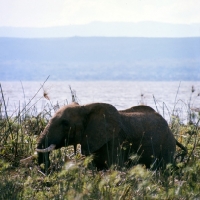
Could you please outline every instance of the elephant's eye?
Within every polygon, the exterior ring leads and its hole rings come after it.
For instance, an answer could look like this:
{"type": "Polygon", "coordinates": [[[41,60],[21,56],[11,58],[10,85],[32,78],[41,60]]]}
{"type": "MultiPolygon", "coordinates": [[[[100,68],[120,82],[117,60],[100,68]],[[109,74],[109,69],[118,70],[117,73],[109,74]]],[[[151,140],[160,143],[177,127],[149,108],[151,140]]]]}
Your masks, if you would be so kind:
{"type": "Polygon", "coordinates": [[[69,121],[68,121],[64,119],[63,121],[62,119],[62,125],[67,126],[69,126],[69,121]]]}

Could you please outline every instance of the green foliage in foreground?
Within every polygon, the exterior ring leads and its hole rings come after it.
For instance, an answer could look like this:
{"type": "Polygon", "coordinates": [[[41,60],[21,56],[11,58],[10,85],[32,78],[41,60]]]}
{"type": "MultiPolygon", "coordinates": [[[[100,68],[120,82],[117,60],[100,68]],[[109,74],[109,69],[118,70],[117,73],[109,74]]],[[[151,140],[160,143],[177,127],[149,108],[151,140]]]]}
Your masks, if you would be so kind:
{"type": "MultiPolygon", "coordinates": [[[[200,132],[197,124],[181,125],[177,119],[173,120],[171,127],[175,135],[179,135],[176,138],[188,148],[188,153],[183,162],[176,160],[177,168],[169,165],[164,172],[147,170],[142,166],[138,165],[128,169],[117,170],[116,166],[107,171],[97,171],[88,167],[92,161],[91,157],[84,158],[79,154],[70,159],[65,159],[73,153],[73,148],[70,147],[55,151],[51,154],[52,166],[49,176],[41,172],[34,161],[25,165],[20,164],[19,160],[33,154],[36,141],[35,130],[40,131],[46,126],[46,120],[41,117],[27,117],[22,120],[10,119],[8,120],[4,119],[0,120],[1,139],[0,144],[0,199],[99,199],[176,199],[200,199],[200,132]]],[[[178,153],[181,150],[177,149],[178,153]]]]}
{"type": "MultiPolygon", "coordinates": [[[[110,169],[106,171],[97,171],[92,166],[92,157],[83,157],[81,154],[73,155],[73,147],[62,148],[51,153],[51,168],[48,175],[41,172],[36,163],[36,156],[31,162],[25,163],[20,162],[20,160],[34,154],[34,150],[36,145],[37,136],[44,128],[48,121],[48,117],[51,112],[47,111],[36,116],[22,112],[17,117],[7,116],[2,118],[2,105],[0,101],[0,199],[18,199],[31,199],[35,200],[58,199],[80,200],[84,199],[111,200],[150,199],[200,199],[200,140],[199,115],[190,112],[188,113],[189,119],[187,125],[181,123],[179,117],[173,116],[170,122],[170,127],[176,138],[180,142],[189,150],[182,163],[177,155],[181,155],[181,150],[177,147],[176,166],[168,165],[166,171],[154,171],[145,169],[144,166],[138,165],[132,167],[119,170],[114,166],[110,169]]],[[[132,159],[136,158],[133,154],[132,159]]],[[[4,107],[5,102],[3,97],[4,107]]]]}

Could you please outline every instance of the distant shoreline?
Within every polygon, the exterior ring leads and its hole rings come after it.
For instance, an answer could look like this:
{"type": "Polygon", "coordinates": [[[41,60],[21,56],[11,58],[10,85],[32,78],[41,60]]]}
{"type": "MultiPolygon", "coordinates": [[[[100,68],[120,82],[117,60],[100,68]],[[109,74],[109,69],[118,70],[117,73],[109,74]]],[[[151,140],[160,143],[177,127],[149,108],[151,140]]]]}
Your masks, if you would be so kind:
{"type": "Polygon", "coordinates": [[[98,21],[83,25],[71,25],[65,26],[45,27],[38,28],[30,27],[0,27],[0,37],[8,37],[31,38],[43,38],[72,37],[76,36],[85,37],[94,37],[92,36],[99,37],[166,37],[171,38],[176,37],[200,37],[200,23],[182,24],[177,24],[148,21],[138,22],[139,23],[129,22],[96,22],[98,21]]]}
{"type": "Polygon", "coordinates": [[[61,81],[68,80],[81,80],[79,81],[90,80],[135,81],[200,81],[200,37],[194,38],[122,38],[118,37],[114,38],[100,37],[75,37],[71,38],[35,39],[4,38],[0,38],[0,81],[11,80],[44,80],[49,74],[52,80],[57,80],[61,81]]]}

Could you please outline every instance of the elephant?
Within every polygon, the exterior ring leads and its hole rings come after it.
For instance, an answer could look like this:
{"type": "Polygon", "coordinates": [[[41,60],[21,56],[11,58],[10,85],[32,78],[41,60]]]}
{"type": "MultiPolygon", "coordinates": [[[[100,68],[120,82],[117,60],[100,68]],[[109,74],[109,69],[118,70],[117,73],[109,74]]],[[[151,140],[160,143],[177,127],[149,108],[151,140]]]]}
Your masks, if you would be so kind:
{"type": "Polygon", "coordinates": [[[85,105],[79,105],[76,103],[72,103],[72,104],[61,107],[50,120],[43,132],[39,136],[36,150],[38,154],[38,165],[44,163],[47,170],[50,166],[50,162],[49,155],[52,150],[71,145],[73,145],[75,153],[77,144],[81,144],[81,153],[86,156],[93,155],[93,164],[97,170],[107,169],[113,165],[120,167],[132,166],[132,162],[131,155],[139,155],[136,163],[144,165],[148,168],[159,169],[164,169],[168,163],[173,163],[176,149],[176,144],[180,147],[186,150],[174,137],[165,119],[152,108],[148,106],[141,105],[132,107],[126,110],[118,110],[112,105],[105,103],[93,103],[85,105]]]}

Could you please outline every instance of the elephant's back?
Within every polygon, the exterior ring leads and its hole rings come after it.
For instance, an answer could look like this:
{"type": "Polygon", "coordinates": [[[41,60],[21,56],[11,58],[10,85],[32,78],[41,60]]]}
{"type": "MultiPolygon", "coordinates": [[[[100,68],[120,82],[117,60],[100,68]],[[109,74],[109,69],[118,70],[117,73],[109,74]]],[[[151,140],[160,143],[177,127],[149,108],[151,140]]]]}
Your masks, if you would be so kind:
{"type": "Polygon", "coordinates": [[[118,111],[121,113],[130,113],[135,112],[133,113],[138,112],[147,113],[151,112],[155,113],[156,111],[152,108],[150,106],[141,105],[137,106],[134,106],[130,108],[123,110],[118,111]]]}

